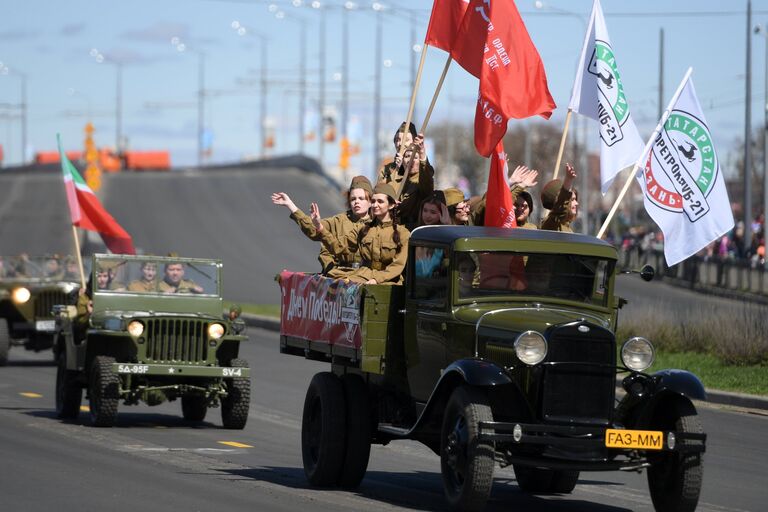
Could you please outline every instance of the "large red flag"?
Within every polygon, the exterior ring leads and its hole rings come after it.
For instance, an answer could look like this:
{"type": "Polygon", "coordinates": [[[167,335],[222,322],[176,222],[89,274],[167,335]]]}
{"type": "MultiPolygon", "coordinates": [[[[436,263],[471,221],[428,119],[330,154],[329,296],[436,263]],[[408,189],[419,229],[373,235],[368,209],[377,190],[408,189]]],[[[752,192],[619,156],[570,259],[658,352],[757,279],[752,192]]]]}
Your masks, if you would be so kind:
{"type": "Polygon", "coordinates": [[[98,232],[101,236],[106,246],[112,253],[135,254],[135,250],[131,237],[104,208],[93,192],[67,157],[61,148],[61,143],[59,139],[59,147],[63,176],[72,224],[87,230],[98,232]]]}
{"type": "Polygon", "coordinates": [[[510,228],[517,227],[515,213],[510,191],[506,181],[507,168],[506,165],[506,156],[503,146],[503,142],[499,141],[494,151],[491,156],[491,162],[486,197],[486,207],[484,221],[485,226],[510,228]]]}
{"type": "Polygon", "coordinates": [[[463,18],[469,4],[470,0],[434,0],[432,11],[427,32],[424,43],[444,50],[450,53],[463,18]]]}
{"type": "Polygon", "coordinates": [[[480,154],[487,157],[491,154],[498,141],[504,137],[509,118],[525,118],[538,114],[548,120],[556,106],[548,88],[546,75],[542,61],[512,0],[470,0],[467,12],[463,19],[451,50],[451,56],[470,73],[480,79],[480,84],[475,120],[475,145],[480,154]]]}

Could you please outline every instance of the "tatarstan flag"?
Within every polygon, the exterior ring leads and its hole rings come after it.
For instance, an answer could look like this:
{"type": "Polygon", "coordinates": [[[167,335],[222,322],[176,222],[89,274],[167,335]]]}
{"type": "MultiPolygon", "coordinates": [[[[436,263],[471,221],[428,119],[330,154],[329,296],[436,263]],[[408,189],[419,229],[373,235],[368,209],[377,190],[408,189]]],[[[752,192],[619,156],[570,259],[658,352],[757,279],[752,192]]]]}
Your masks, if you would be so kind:
{"type": "Polygon", "coordinates": [[[74,166],[66,156],[62,148],[60,138],[57,133],[57,140],[60,154],[63,176],[72,224],[83,229],[98,232],[107,247],[112,253],[121,254],[136,254],[131,237],[104,208],[94,193],[88,186],[74,166]]]}

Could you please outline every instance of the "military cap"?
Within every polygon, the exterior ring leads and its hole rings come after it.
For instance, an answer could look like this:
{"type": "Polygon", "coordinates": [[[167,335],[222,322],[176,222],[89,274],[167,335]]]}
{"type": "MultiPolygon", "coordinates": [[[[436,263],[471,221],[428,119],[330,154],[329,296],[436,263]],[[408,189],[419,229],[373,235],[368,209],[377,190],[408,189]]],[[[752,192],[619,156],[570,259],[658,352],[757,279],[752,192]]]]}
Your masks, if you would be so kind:
{"type": "Polygon", "coordinates": [[[360,175],[352,178],[349,189],[349,191],[356,188],[362,189],[366,191],[370,196],[373,192],[372,187],[370,180],[364,176],[360,175]]]}
{"type": "Polygon", "coordinates": [[[547,183],[543,188],[541,194],[541,198],[542,204],[545,209],[552,209],[562,186],[562,180],[556,179],[547,183]]]}
{"type": "Polygon", "coordinates": [[[383,182],[379,182],[376,186],[373,191],[374,194],[385,194],[394,201],[398,200],[396,191],[390,184],[383,182]]]}
{"type": "Polygon", "coordinates": [[[520,198],[524,200],[528,205],[529,209],[529,215],[533,213],[533,207],[534,209],[533,201],[532,197],[530,193],[526,191],[521,191],[518,196],[518,198],[520,198]]]}
{"type": "Polygon", "coordinates": [[[457,188],[448,188],[443,191],[444,194],[446,206],[454,206],[464,201],[465,201],[464,193],[459,189],[457,188]]]}

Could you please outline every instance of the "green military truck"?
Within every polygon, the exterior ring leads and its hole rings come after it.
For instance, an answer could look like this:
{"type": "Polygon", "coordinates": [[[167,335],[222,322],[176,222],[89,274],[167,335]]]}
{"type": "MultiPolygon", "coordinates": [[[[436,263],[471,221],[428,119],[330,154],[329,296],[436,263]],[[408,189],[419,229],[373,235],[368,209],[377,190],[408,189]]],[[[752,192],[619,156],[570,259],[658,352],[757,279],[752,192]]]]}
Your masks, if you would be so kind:
{"type": "Polygon", "coordinates": [[[15,346],[38,352],[50,349],[53,345],[55,329],[53,305],[65,303],[79,288],[79,275],[66,275],[59,257],[53,256],[30,257],[26,256],[4,257],[0,255],[0,366],[5,366],[8,362],[9,350],[15,346]]]}
{"type": "Polygon", "coordinates": [[[56,383],[56,407],[58,418],[71,419],[78,417],[84,388],[89,404],[89,414],[93,426],[113,426],[120,402],[130,406],[142,402],[151,406],[180,399],[183,418],[194,423],[204,421],[208,408],[220,406],[223,426],[230,429],[243,429],[247,421],[250,398],[250,376],[247,362],[239,357],[240,343],[247,340],[244,323],[236,306],[224,314],[221,293],[221,262],[217,260],[188,258],[97,254],[93,258],[93,272],[87,290],[91,298],[92,312],[83,315],[85,301],[81,298],[77,307],[70,305],[56,306],[57,334],[54,350],[58,365],[56,383]]]}
{"type": "MultiPolygon", "coordinates": [[[[316,374],[309,385],[303,410],[302,450],[305,473],[311,485],[356,488],[366,471],[371,443],[385,444],[398,439],[420,440],[440,457],[445,496],[451,509],[482,510],[490,494],[495,463],[513,466],[518,486],[529,493],[570,493],[578,483],[580,471],[646,470],[651,497],[656,511],[690,511],[696,508],[702,481],[702,459],[706,440],[693,401],[707,398],[698,377],[684,370],[647,371],[654,359],[653,345],[641,336],[619,341],[615,337],[619,311],[626,301],[614,295],[617,255],[615,247],[593,237],[548,231],[450,226],[420,227],[411,233],[405,286],[355,285],[288,271],[279,275],[283,294],[280,352],[330,362],[330,371],[316,374]]],[[[648,281],[654,274],[650,267],[640,273],[648,281]]]]}

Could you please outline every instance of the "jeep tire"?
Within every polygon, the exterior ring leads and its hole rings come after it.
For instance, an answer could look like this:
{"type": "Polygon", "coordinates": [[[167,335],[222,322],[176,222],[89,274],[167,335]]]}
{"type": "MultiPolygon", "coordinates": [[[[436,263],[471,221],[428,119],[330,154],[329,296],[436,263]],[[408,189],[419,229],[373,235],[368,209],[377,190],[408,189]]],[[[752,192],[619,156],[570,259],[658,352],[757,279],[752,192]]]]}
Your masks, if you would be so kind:
{"type": "Polygon", "coordinates": [[[119,378],[112,370],[112,365],[115,361],[113,357],[101,356],[96,356],[92,362],[89,383],[89,400],[90,416],[93,426],[100,427],[113,427],[116,418],[119,399],[119,378]]]}
{"type": "MultiPolygon", "coordinates": [[[[236,377],[229,379],[225,379],[228,395],[221,399],[221,415],[224,428],[229,429],[243,429],[247,423],[250,401],[250,379],[246,377],[236,377]]],[[[233,368],[248,368],[248,361],[241,359],[233,359],[229,366],[233,368]]]]}
{"type": "Polygon", "coordinates": [[[360,376],[352,374],[346,374],[341,377],[345,398],[346,434],[345,438],[344,459],[338,483],[339,487],[347,489],[354,489],[358,487],[365,474],[369,460],[372,434],[371,409],[369,402],[368,389],[364,381],[360,376]]]}
{"type": "MultiPolygon", "coordinates": [[[[651,464],[647,472],[649,488],[654,507],[657,512],[669,512],[674,511],[683,512],[694,511],[697,505],[702,483],[703,466],[701,453],[688,453],[672,451],[656,454],[650,460],[651,464]]],[[[682,433],[703,433],[695,407],[687,398],[675,397],[672,401],[659,404],[658,413],[652,428],[658,430],[670,430],[682,433]]],[[[687,443],[682,438],[678,443],[687,443]]]]}
{"type": "Polygon", "coordinates": [[[0,366],[6,366],[8,362],[8,356],[10,348],[10,334],[8,326],[7,319],[3,318],[0,318],[0,366]]]}
{"type": "Polygon", "coordinates": [[[345,392],[341,380],[331,372],[320,372],[313,377],[306,394],[303,409],[301,440],[303,465],[307,479],[311,485],[319,487],[329,487],[337,485],[340,479],[345,458],[346,430],[346,421],[345,392]]]}
{"type": "Polygon", "coordinates": [[[446,406],[442,425],[440,450],[442,475],[445,496],[452,510],[478,511],[483,509],[489,497],[493,481],[495,447],[492,441],[479,440],[479,422],[493,422],[493,417],[486,393],[479,389],[463,385],[454,390],[446,406]]]}
{"type": "Polygon", "coordinates": [[[206,397],[196,394],[186,394],[181,397],[182,416],[186,421],[195,422],[200,422],[204,421],[208,410],[206,397]]]}
{"type": "Polygon", "coordinates": [[[57,367],[55,397],[57,417],[61,419],[74,419],[78,417],[82,400],[82,389],[79,384],[75,381],[77,373],[73,371],[68,370],[66,366],[66,351],[62,348],[59,352],[57,358],[57,367]]]}

